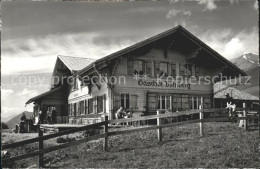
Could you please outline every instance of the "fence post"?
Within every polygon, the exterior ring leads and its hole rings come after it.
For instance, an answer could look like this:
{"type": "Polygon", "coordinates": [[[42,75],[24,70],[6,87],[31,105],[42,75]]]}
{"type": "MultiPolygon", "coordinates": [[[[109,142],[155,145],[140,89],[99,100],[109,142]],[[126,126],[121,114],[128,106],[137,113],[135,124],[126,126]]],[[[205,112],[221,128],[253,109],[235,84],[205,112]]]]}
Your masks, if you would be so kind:
{"type": "MultiPolygon", "coordinates": [[[[199,113],[200,115],[200,120],[203,120],[204,116],[203,115],[203,107],[204,106],[200,105],[199,109],[201,109],[201,112],[199,113]]],[[[200,136],[203,136],[203,121],[201,121],[199,125],[200,125],[200,136]]]]}
{"type": "Polygon", "coordinates": [[[247,116],[246,106],[246,102],[244,102],[243,105],[244,110],[243,111],[243,116],[245,117],[244,124],[244,129],[247,130],[248,128],[247,124],[248,126],[247,122],[247,118],[246,120],[247,116]]]}
{"type": "MultiPolygon", "coordinates": [[[[107,151],[108,145],[108,136],[106,136],[105,138],[104,136],[103,143],[103,150],[106,151],[107,151]]],[[[108,131],[108,124],[109,123],[105,123],[104,128],[104,133],[107,133],[108,131]]],[[[105,115],[105,119],[103,119],[107,122],[108,122],[108,116],[105,115]]]]}
{"type": "MultiPolygon", "coordinates": [[[[161,128],[157,129],[157,131],[158,141],[161,142],[162,140],[162,128],[161,128]]],[[[157,125],[160,126],[161,125],[161,121],[159,116],[157,119],[157,125]]],[[[157,110],[157,115],[160,115],[160,110],[157,110]]]]}
{"type": "MultiPolygon", "coordinates": [[[[38,158],[38,162],[39,168],[43,168],[44,166],[44,154],[39,154],[38,158]]],[[[43,132],[40,127],[40,123],[38,126],[38,137],[42,137],[43,136],[43,132]]],[[[43,148],[43,140],[41,140],[43,139],[39,140],[38,147],[39,150],[42,150],[43,148]]]]}

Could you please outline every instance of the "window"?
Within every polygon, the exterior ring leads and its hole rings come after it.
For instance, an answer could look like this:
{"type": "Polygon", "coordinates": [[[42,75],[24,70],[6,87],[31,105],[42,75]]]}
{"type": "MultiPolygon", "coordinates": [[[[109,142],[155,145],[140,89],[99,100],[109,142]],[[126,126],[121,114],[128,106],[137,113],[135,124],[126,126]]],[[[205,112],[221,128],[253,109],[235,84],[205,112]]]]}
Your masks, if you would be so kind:
{"type": "Polygon", "coordinates": [[[160,74],[158,75],[163,76],[161,75],[167,76],[168,71],[167,67],[168,69],[168,64],[164,62],[161,62],[160,65],[160,74]]]}
{"type": "Polygon", "coordinates": [[[85,111],[85,115],[86,114],[90,113],[88,111],[88,100],[83,101],[85,102],[84,107],[85,111]]]}
{"type": "Polygon", "coordinates": [[[129,109],[129,94],[121,94],[121,107],[128,109],[129,109]]]}
{"type": "Polygon", "coordinates": [[[77,104],[75,102],[73,105],[73,116],[76,116],[77,114],[77,104]]]}
{"type": "Polygon", "coordinates": [[[169,110],[173,109],[171,107],[171,96],[167,95],[158,95],[157,98],[158,105],[157,103],[157,109],[165,109],[169,110]]]}
{"type": "Polygon", "coordinates": [[[190,96],[189,101],[190,99],[190,103],[189,106],[190,104],[189,108],[192,109],[199,109],[201,104],[201,99],[203,102],[203,97],[199,96],[190,96]]]}
{"type": "Polygon", "coordinates": [[[94,113],[93,106],[94,108],[93,100],[94,102],[93,98],[92,98],[88,100],[88,107],[89,111],[87,111],[91,114],[94,113]]]}
{"type": "Polygon", "coordinates": [[[134,60],[134,63],[133,68],[134,72],[132,73],[137,74],[138,74],[142,75],[144,72],[144,65],[143,67],[144,62],[141,60],[134,60]]]}

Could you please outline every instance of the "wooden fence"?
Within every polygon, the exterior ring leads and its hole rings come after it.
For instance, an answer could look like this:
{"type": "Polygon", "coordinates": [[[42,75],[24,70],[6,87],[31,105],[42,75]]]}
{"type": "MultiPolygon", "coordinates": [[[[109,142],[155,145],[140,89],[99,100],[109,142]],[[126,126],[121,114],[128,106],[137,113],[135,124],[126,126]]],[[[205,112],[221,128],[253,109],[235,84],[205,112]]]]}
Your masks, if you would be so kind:
{"type": "MultiPolygon", "coordinates": [[[[85,143],[89,141],[98,139],[103,138],[103,148],[105,152],[108,148],[108,142],[109,136],[112,136],[144,131],[151,130],[157,130],[158,141],[162,141],[162,128],[172,127],[177,126],[196,123],[199,123],[200,129],[200,135],[203,136],[203,123],[208,122],[226,121],[231,120],[227,117],[215,118],[204,118],[204,113],[227,112],[227,109],[201,109],[197,110],[191,110],[171,113],[161,114],[159,109],[157,112],[157,115],[146,116],[142,116],[137,118],[133,118],[114,120],[108,120],[108,117],[106,115],[104,121],[97,123],[85,126],[67,130],[52,134],[47,135],[43,135],[43,132],[38,125],[38,137],[9,144],[2,145],[2,150],[22,146],[24,145],[38,142],[38,150],[33,152],[28,153],[5,159],[2,159],[3,166],[16,161],[28,158],[35,156],[38,156],[38,161],[39,167],[44,167],[44,162],[43,160],[44,154],[74,145],[80,144],[81,143],[85,143]],[[102,126],[103,126],[103,133],[101,134],[91,136],[81,139],[48,148],[44,148],[43,141],[49,139],[74,133],[84,131],[91,129],[95,129],[102,126]],[[140,128],[132,128],[128,130],[116,131],[108,131],[108,126],[114,124],[141,121],[150,120],[153,119],[157,119],[157,125],[153,125],[140,128]],[[180,116],[187,115],[198,114],[199,112],[200,118],[195,120],[184,121],[172,123],[164,124],[161,123],[163,118],[176,118],[180,116]]],[[[248,126],[247,123],[248,119],[258,119],[258,117],[248,117],[247,114],[248,109],[244,108],[238,109],[237,110],[243,111],[244,115],[243,117],[237,117],[234,119],[240,120],[244,120],[244,127],[246,130],[248,126]]]]}

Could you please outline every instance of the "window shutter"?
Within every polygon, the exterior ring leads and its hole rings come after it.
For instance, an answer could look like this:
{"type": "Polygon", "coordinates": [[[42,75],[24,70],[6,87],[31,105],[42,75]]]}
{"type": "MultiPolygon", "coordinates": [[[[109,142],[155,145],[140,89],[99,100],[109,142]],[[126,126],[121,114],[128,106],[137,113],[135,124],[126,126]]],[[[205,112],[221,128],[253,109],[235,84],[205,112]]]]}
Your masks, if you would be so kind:
{"type": "Polygon", "coordinates": [[[83,101],[85,102],[85,114],[88,114],[88,100],[83,101]]]}
{"type": "Polygon", "coordinates": [[[94,97],[94,101],[93,99],[94,104],[93,102],[94,108],[94,114],[98,113],[97,112],[97,97],[94,97]]]}
{"type": "Polygon", "coordinates": [[[68,109],[69,115],[71,115],[71,111],[70,107],[71,107],[69,103],[68,105],[68,109]]]}
{"type": "Polygon", "coordinates": [[[118,110],[120,108],[121,104],[120,103],[120,99],[121,97],[119,93],[115,93],[114,96],[114,107],[113,105],[114,109],[114,110],[118,110]]]}
{"type": "Polygon", "coordinates": [[[167,75],[170,76],[171,76],[171,63],[168,63],[167,66],[167,75]]]}
{"type": "Polygon", "coordinates": [[[196,76],[196,71],[195,73],[196,69],[195,71],[195,65],[193,63],[192,68],[192,76],[196,76]]]}
{"type": "Polygon", "coordinates": [[[178,62],[176,62],[176,76],[180,76],[180,63],[178,62]]]}
{"type": "Polygon", "coordinates": [[[128,59],[127,63],[128,67],[127,68],[127,72],[128,74],[132,74],[133,72],[133,60],[132,59],[128,59]]]}
{"type": "Polygon", "coordinates": [[[195,72],[195,76],[199,76],[199,71],[200,73],[199,67],[195,67],[194,65],[195,72]]]}
{"type": "Polygon", "coordinates": [[[81,114],[80,109],[80,102],[77,102],[77,112],[79,116],[81,114]]]}
{"type": "Polygon", "coordinates": [[[158,73],[159,76],[159,70],[160,62],[159,61],[155,61],[154,64],[154,74],[156,77],[158,73]]]}
{"type": "Polygon", "coordinates": [[[103,97],[103,113],[106,113],[106,94],[104,94],[103,97]]]}
{"type": "Polygon", "coordinates": [[[156,98],[156,94],[152,94],[152,93],[148,95],[148,110],[156,110],[157,103],[156,98]]]}
{"type": "Polygon", "coordinates": [[[130,98],[130,108],[133,109],[137,109],[137,95],[131,95],[130,98]]]}

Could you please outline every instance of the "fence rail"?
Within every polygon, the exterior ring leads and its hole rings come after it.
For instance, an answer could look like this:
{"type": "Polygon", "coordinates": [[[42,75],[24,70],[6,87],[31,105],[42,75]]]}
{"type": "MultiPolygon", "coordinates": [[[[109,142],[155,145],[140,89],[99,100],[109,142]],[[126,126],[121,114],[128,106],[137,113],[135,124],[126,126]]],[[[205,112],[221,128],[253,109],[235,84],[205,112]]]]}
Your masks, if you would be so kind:
{"type": "MultiPolygon", "coordinates": [[[[162,128],[171,127],[189,124],[198,123],[200,124],[200,135],[203,135],[203,122],[231,121],[228,117],[214,118],[208,118],[204,119],[203,116],[204,113],[227,112],[227,109],[200,109],[198,110],[191,110],[179,112],[160,114],[160,111],[157,111],[157,115],[146,116],[142,116],[137,118],[133,118],[113,120],[108,120],[106,115],[105,117],[105,121],[85,126],[67,130],[56,133],[43,136],[39,125],[39,137],[17,142],[16,143],[8,144],[2,146],[2,150],[22,146],[28,144],[39,142],[39,147],[38,151],[36,151],[25,154],[20,155],[6,159],[2,159],[2,164],[7,164],[11,162],[28,158],[39,155],[39,167],[44,167],[43,160],[43,154],[47,153],[71,146],[97,139],[104,138],[103,145],[103,149],[107,151],[108,145],[108,137],[111,136],[126,134],[150,130],[157,130],[158,137],[158,141],[162,141],[162,128]],[[43,148],[43,141],[61,136],[78,132],[85,131],[89,129],[94,129],[103,125],[104,133],[97,135],[90,136],[85,138],[67,143],[48,148],[43,148]],[[157,119],[157,125],[140,128],[133,128],[129,130],[118,131],[114,131],[108,132],[108,125],[111,124],[120,123],[131,122],[147,120],[151,120],[152,119],[157,119]],[[161,121],[162,118],[172,118],[181,116],[186,115],[199,114],[200,114],[200,119],[172,123],[166,124],[162,124],[161,121]]],[[[247,119],[258,119],[258,117],[252,116],[247,116],[248,109],[247,109],[244,104],[244,108],[237,109],[244,112],[244,117],[237,117],[233,119],[240,120],[245,120],[244,128],[247,129],[247,119]]]]}

